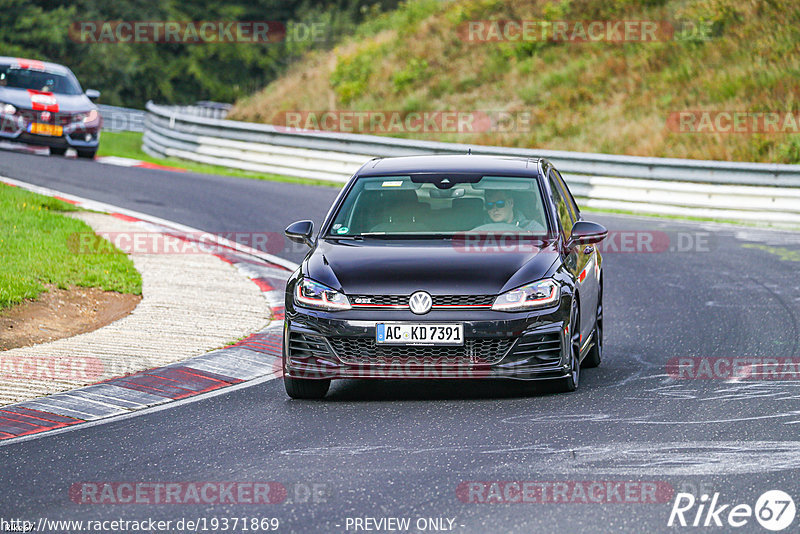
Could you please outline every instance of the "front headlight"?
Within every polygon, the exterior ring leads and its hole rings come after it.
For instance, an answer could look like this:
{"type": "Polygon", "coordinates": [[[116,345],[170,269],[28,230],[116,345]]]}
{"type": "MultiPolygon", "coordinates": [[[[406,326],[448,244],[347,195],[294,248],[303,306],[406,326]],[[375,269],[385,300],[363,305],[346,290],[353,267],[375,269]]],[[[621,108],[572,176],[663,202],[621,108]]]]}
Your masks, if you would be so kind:
{"type": "Polygon", "coordinates": [[[554,280],[546,279],[526,285],[499,295],[492,306],[492,310],[499,311],[520,311],[544,307],[551,305],[558,301],[560,297],[560,287],[554,280]]]}
{"type": "Polygon", "coordinates": [[[97,110],[92,110],[85,113],[78,113],[72,116],[72,123],[80,123],[87,124],[92,123],[97,121],[99,117],[99,114],[97,110]]]}
{"type": "Polygon", "coordinates": [[[5,114],[7,114],[12,115],[16,113],[17,109],[16,107],[11,104],[7,104],[0,103],[0,111],[1,111],[5,114]]]}
{"type": "Polygon", "coordinates": [[[297,283],[294,297],[295,303],[301,306],[318,309],[334,311],[347,310],[351,308],[349,301],[345,295],[326,286],[317,282],[307,279],[303,279],[297,283]]]}

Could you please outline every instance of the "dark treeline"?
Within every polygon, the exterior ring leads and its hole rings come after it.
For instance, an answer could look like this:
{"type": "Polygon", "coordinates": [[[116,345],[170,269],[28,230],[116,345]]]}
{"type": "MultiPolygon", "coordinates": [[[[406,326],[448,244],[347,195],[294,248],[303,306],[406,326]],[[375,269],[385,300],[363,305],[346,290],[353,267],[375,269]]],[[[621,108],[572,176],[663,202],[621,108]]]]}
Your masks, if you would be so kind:
{"type": "Polygon", "coordinates": [[[313,48],[328,48],[351,33],[361,20],[396,6],[399,0],[324,0],[313,2],[301,0],[0,0],[0,55],[47,60],[65,64],[75,72],[84,87],[96,88],[102,91],[101,103],[141,108],[148,99],[166,103],[189,103],[199,100],[229,102],[251,93],[270,82],[303,53],[313,48]],[[277,42],[265,43],[101,43],[82,42],[75,30],[82,21],[278,21],[297,32],[277,42]],[[312,40],[305,30],[316,24],[316,38],[312,40]]]}

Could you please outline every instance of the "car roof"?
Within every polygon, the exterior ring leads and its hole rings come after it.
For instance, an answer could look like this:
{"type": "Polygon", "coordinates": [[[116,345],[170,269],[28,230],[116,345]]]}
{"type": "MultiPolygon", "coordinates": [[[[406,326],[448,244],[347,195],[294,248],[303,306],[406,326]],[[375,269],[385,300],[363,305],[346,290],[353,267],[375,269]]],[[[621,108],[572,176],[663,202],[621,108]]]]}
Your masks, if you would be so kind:
{"type": "Polygon", "coordinates": [[[512,173],[525,176],[537,176],[539,158],[475,155],[428,155],[381,158],[373,160],[365,164],[358,172],[358,176],[378,176],[429,173],[446,173],[507,174],[512,173]]]}
{"type": "Polygon", "coordinates": [[[24,63],[39,65],[47,72],[50,72],[56,74],[63,74],[65,75],[71,72],[66,66],[50,62],[38,60],[4,56],[0,56],[0,64],[6,64],[17,65],[21,63],[26,64],[24,63]]]}

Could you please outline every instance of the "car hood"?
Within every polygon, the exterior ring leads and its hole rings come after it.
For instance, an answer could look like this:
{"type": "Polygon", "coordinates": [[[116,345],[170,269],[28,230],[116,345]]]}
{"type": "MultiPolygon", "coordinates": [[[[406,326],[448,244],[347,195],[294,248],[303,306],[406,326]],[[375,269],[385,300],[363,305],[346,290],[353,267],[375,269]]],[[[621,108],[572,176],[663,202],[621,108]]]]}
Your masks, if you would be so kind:
{"type": "Polygon", "coordinates": [[[304,263],[304,275],[347,294],[409,294],[421,289],[433,294],[497,294],[544,277],[558,257],[557,247],[552,241],[532,242],[515,248],[522,250],[471,250],[450,241],[437,242],[421,241],[366,241],[320,240],[311,256],[304,263]]]}
{"type": "MultiPolygon", "coordinates": [[[[54,98],[56,103],[57,109],[49,109],[54,112],[69,113],[85,112],[97,108],[85,94],[71,95],[56,93],[46,93],[54,98]]],[[[24,89],[4,87],[0,87],[0,102],[11,104],[20,109],[33,109],[32,92],[24,89]]]]}

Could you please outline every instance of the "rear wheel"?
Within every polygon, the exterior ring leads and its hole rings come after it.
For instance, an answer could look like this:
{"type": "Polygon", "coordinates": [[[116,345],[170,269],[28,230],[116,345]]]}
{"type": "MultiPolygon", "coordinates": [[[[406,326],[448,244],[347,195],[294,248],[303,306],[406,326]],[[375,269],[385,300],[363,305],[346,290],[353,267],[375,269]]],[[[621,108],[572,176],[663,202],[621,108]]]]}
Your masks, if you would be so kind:
{"type": "Polygon", "coordinates": [[[292,398],[297,399],[320,399],[324,397],[329,390],[331,379],[325,379],[316,380],[312,379],[301,379],[284,376],[284,383],[287,394],[292,398]]]}
{"type": "Polygon", "coordinates": [[[95,155],[96,155],[97,149],[85,150],[78,149],[77,152],[78,157],[83,158],[94,159],[95,155]]]}
{"type": "Polygon", "coordinates": [[[50,155],[56,155],[61,156],[65,155],[65,154],[67,150],[66,148],[50,147],[49,152],[50,150],[50,155]]]}
{"type": "Polygon", "coordinates": [[[602,303],[603,293],[601,284],[598,298],[598,302],[596,314],[596,324],[593,336],[593,345],[582,363],[582,368],[594,368],[600,365],[602,356],[603,334],[603,308],[602,303]]]}
{"type": "Polygon", "coordinates": [[[578,388],[580,377],[580,323],[578,303],[577,299],[573,299],[571,308],[569,328],[566,338],[568,343],[567,351],[569,351],[570,373],[566,378],[560,379],[557,385],[556,390],[560,392],[570,392],[574,391],[578,388]]]}

